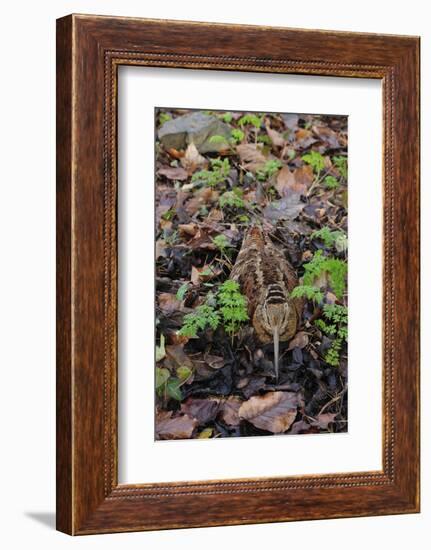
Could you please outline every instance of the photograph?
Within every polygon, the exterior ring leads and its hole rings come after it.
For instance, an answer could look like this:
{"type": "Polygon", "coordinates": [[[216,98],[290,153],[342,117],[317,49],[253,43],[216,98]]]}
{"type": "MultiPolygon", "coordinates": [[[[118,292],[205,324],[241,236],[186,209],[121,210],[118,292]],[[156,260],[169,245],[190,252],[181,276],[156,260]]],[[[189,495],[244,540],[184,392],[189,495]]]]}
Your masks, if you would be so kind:
{"type": "Polygon", "coordinates": [[[317,114],[186,109],[174,107],[155,107],[155,440],[204,439],[277,435],[330,434],[348,432],[348,285],[348,116],[341,114],[317,114]]]}
{"type": "Polygon", "coordinates": [[[422,1],[306,2],[199,1],[59,0],[52,2],[7,2],[3,3],[2,174],[1,364],[2,368],[1,538],[4,550],[126,550],[228,550],[262,550],[269,545],[327,550],[346,545],[353,550],[383,546],[393,550],[426,549],[431,523],[431,421],[431,368],[431,349],[426,339],[431,332],[431,216],[431,166],[426,155],[431,147],[431,26],[422,1]]]}

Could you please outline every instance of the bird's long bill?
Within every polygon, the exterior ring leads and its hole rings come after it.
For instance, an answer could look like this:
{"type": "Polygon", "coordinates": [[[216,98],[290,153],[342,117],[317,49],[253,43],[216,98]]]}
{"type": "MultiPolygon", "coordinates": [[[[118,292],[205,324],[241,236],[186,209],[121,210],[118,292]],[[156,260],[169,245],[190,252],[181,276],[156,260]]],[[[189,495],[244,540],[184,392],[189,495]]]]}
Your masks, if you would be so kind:
{"type": "Polygon", "coordinates": [[[274,355],[274,363],[276,380],[278,383],[279,356],[279,330],[277,326],[273,328],[273,333],[274,355]]]}

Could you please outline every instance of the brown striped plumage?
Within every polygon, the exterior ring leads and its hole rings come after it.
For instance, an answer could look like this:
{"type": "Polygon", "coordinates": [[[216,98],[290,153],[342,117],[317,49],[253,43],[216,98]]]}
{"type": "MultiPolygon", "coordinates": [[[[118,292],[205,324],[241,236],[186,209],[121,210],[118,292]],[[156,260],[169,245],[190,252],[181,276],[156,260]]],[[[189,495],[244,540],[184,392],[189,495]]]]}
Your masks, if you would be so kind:
{"type": "Polygon", "coordinates": [[[299,282],[294,270],[281,251],[273,243],[266,232],[260,227],[256,225],[250,228],[244,237],[240,252],[231,273],[230,278],[240,283],[241,290],[248,300],[248,312],[258,339],[263,343],[274,342],[274,358],[275,374],[278,379],[278,363],[279,341],[288,341],[295,335],[301,315],[302,301],[290,298],[290,293],[299,282]]]}

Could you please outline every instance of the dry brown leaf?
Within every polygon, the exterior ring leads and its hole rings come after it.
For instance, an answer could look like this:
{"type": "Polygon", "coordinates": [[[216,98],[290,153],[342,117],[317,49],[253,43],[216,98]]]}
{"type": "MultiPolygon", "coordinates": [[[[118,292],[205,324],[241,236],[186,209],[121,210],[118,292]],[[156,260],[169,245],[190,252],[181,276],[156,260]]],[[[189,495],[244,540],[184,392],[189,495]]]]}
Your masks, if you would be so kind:
{"type": "Polygon", "coordinates": [[[208,265],[204,265],[203,267],[199,268],[192,266],[191,277],[191,282],[196,285],[201,282],[206,282],[211,280],[219,276],[222,272],[222,270],[218,268],[214,268],[208,265]]]}
{"type": "Polygon", "coordinates": [[[329,424],[333,422],[336,416],[336,413],[323,413],[319,415],[316,418],[311,421],[311,425],[317,427],[322,430],[327,430],[329,426],[329,424]]]}
{"type": "Polygon", "coordinates": [[[302,349],[307,346],[309,342],[309,339],[308,334],[302,331],[299,331],[295,336],[290,342],[287,350],[291,350],[295,348],[299,348],[302,349]]]}
{"type": "Polygon", "coordinates": [[[307,129],[300,128],[295,132],[295,136],[296,142],[298,147],[302,149],[308,148],[311,145],[317,141],[313,136],[312,132],[309,130],[305,130],[307,129]]]}
{"type": "Polygon", "coordinates": [[[187,439],[191,437],[194,430],[197,427],[198,423],[195,419],[187,415],[176,416],[172,416],[172,411],[157,411],[156,416],[155,428],[156,434],[156,439],[162,440],[167,439],[187,439]]]}
{"type": "MultiPolygon", "coordinates": [[[[302,195],[306,194],[308,184],[311,184],[313,177],[311,172],[311,178],[306,177],[307,172],[303,170],[303,166],[292,171],[285,165],[278,173],[276,187],[281,197],[286,196],[293,192],[302,195]]],[[[308,166],[305,168],[312,168],[308,166]]]]}
{"type": "Polygon", "coordinates": [[[166,220],[162,218],[159,223],[160,229],[165,230],[171,230],[172,228],[172,221],[168,220],[166,220]]]}
{"type": "Polygon", "coordinates": [[[176,294],[164,293],[160,293],[158,296],[158,301],[160,309],[166,314],[170,314],[181,309],[182,307],[182,302],[176,298],[176,294]]]}
{"type": "Polygon", "coordinates": [[[289,432],[289,434],[295,435],[300,434],[312,433],[314,431],[312,427],[307,422],[303,420],[299,420],[293,424],[289,432]]]}
{"type": "Polygon", "coordinates": [[[268,125],[266,125],[266,130],[269,137],[275,147],[279,147],[280,148],[284,147],[284,146],[286,142],[282,134],[277,131],[273,129],[268,125]]]}
{"type": "Polygon", "coordinates": [[[167,256],[166,251],[166,243],[164,240],[160,239],[159,238],[156,242],[156,248],[155,252],[156,260],[160,257],[165,257],[167,256]]]}
{"type": "Polygon", "coordinates": [[[325,295],[325,299],[326,303],[331,304],[332,304],[336,303],[337,299],[336,295],[329,291],[327,291],[325,295]]]}
{"type": "Polygon", "coordinates": [[[180,345],[182,346],[186,344],[189,340],[190,339],[186,336],[179,335],[178,332],[172,332],[166,335],[170,344],[175,345],[180,345]]]}
{"type": "Polygon", "coordinates": [[[310,165],[303,165],[295,170],[295,179],[297,184],[305,186],[307,189],[312,184],[314,177],[313,170],[310,165]]]}
{"type": "Polygon", "coordinates": [[[274,433],[282,433],[289,429],[289,428],[294,421],[297,414],[298,400],[296,393],[286,392],[274,392],[259,396],[253,396],[242,404],[239,410],[239,417],[248,421],[258,428],[274,433]]]}
{"type": "Polygon", "coordinates": [[[223,213],[221,210],[217,209],[212,209],[210,213],[208,215],[206,219],[207,224],[208,223],[213,222],[217,222],[222,220],[223,218],[223,213]]]}
{"type": "Polygon", "coordinates": [[[185,169],[181,167],[173,167],[167,166],[159,169],[158,172],[159,175],[162,175],[171,180],[175,180],[182,181],[186,180],[188,177],[188,175],[185,169]]]}
{"type": "Polygon", "coordinates": [[[263,210],[264,217],[268,220],[274,222],[281,219],[285,219],[292,220],[296,218],[306,205],[301,200],[301,195],[298,193],[291,193],[287,196],[282,198],[281,200],[269,203],[263,210]]]}
{"type": "Polygon", "coordinates": [[[200,273],[198,269],[194,266],[192,266],[191,275],[191,282],[196,285],[198,285],[200,282],[200,273]]]}
{"type": "Polygon", "coordinates": [[[191,417],[196,419],[199,425],[203,425],[215,419],[217,415],[219,407],[219,399],[211,398],[197,398],[189,397],[181,406],[181,411],[191,417]]]}
{"type": "Polygon", "coordinates": [[[248,385],[249,381],[250,383],[250,378],[248,377],[241,377],[236,384],[236,388],[241,389],[248,385]]]}
{"type": "Polygon", "coordinates": [[[236,149],[242,163],[247,170],[254,172],[259,168],[266,162],[267,158],[263,153],[261,147],[257,144],[250,144],[247,143],[238,145],[236,149]]]}
{"type": "Polygon", "coordinates": [[[219,192],[213,189],[209,188],[204,188],[195,193],[195,195],[186,202],[185,207],[186,212],[192,217],[195,213],[199,211],[201,207],[210,205],[218,200],[219,196],[219,192]]]}
{"type": "Polygon", "coordinates": [[[215,370],[222,368],[224,365],[224,358],[219,356],[209,354],[205,354],[204,358],[206,362],[212,369],[217,369],[215,370]]]}
{"type": "Polygon", "coordinates": [[[327,146],[332,149],[338,149],[341,145],[338,139],[337,133],[333,130],[327,126],[322,126],[314,125],[312,128],[313,132],[319,139],[321,141],[327,146]]]}
{"type": "Polygon", "coordinates": [[[205,187],[198,191],[196,194],[205,204],[211,203],[217,201],[219,197],[219,192],[209,187],[205,187]]]}
{"type": "Polygon", "coordinates": [[[198,230],[198,225],[194,223],[191,223],[187,224],[179,224],[178,227],[178,231],[180,236],[182,237],[186,236],[193,237],[195,236],[198,230]]]}
{"type": "Polygon", "coordinates": [[[180,151],[174,148],[168,148],[167,151],[169,155],[176,159],[179,159],[183,157],[184,155],[184,151],[180,151]]]}
{"type": "Polygon", "coordinates": [[[208,233],[205,229],[201,228],[192,239],[188,241],[187,246],[194,250],[200,249],[209,250],[216,250],[217,248],[212,239],[208,233]]]}
{"type": "Polygon", "coordinates": [[[286,128],[290,130],[294,130],[297,128],[299,120],[299,115],[295,114],[283,114],[282,117],[285,124],[286,128]]]}
{"type": "Polygon", "coordinates": [[[189,176],[193,174],[196,170],[205,168],[209,165],[207,159],[200,154],[194,143],[190,143],[186,149],[184,157],[180,159],[181,164],[186,171],[189,176]]]}
{"type": "Polygon", "coordinates": [[[181,367],[186,366],[193,370],[193,363],[189,356],[185,353],[182,345],[167,345],[165,348],[167,357],[174,363],[175,367],[181,367]]]}
{"type": "Polygon", "coordinates": [[[240,418],[238,412],[243,402],[239,397],[234,396],[230,396],[220,405],[220,418],[223,423],[229,426],[238,426],[240,422],[240,418]]]}

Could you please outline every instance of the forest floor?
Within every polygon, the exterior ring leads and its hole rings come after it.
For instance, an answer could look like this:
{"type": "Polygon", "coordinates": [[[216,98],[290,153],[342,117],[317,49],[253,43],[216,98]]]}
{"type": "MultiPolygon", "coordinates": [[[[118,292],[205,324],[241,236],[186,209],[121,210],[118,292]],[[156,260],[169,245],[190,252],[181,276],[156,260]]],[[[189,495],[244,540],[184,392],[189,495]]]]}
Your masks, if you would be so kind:
{"type": "Polygon", "coordinates": [[[186,127],[191,110],[156,109],[156,439],[207,438],[262,435],[346,432],[347,428],[347,116],[206,111],[197,113],[197,126],[204,124],[201,132],[186,127]],[[228,278],[242,244],[244,233],[253,223],[262,226],[296,271],[299,282],[294,294],[305,299],[298,333],[288,342],[281,342],[279,377],[275,379],[273,345],[260,343],[246,313],[244,297],[228,278]]]}

